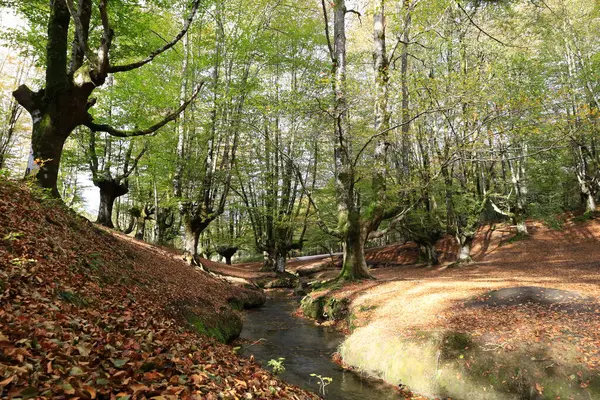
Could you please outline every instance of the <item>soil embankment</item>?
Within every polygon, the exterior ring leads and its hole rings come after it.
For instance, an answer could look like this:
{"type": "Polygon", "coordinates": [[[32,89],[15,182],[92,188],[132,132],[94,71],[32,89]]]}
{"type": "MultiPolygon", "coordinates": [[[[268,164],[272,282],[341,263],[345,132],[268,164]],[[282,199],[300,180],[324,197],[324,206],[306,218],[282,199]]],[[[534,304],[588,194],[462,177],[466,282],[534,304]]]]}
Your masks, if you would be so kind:
{"type": "MultiPolygon", "coordinates": [[[[407,265],[373,269],[372,273],[377,279],[314,292],[302,302],[305,314],[322,321],[339,320],[347,327],[349,335],[340,350],[343,361],[351,367],[430,396],[446,396],[458,399],[513,399],[600,398],[600,222],[592,221],[583,223],[568,222],[562,231],[555,231],[536,223],[530,225],[531,237],[515,241],[510,227],[488,226],[480,231],[473,251],[475,263],[450,269],[450,261],[438,267],[407,265]]],[[[382,256],[398,251],[381,249],[382,256]]],[[[447,240],[439,244],[449,248],[447,240]]]]}
{"type": "MultiPolygon", "coordinates": [[[[477,235],[472,252],[474,263],[457,267],[452,264],[457,250],[452,238],[444,238],[437,247],[443,265],[432,267],[417,264],[418,253],[415,244],[395,245],[367,250],[367,258],[374,280],[314,290],[301,302],[304,315],[323,324],[335,324],[349,334],[340,349],[342,361],[346,366],[430,397],[448,397],[458,399],[579,399],[600,398],[600,220],[578,222],[570,217],[559,232],[534,221],[529,224],[530,237],[516,238],[512,227],[501,224],[484,226],[477,235]]],[[[291,260],[286,268],[304,282],[318,283],[337,276],[340,258],[335,256],[318,259],[291,260]]],[[[249,280],[265,279],[258,263],[222,268],[221,273],[240,274],[249,280]]]]}
{"type": "Polygon", "coordinates": [[[280,398],[305,399],[317,396],[276,379],[252,360],[238,357],[231,347],[221,344],[236,337],[242,328],[237,308],[262,304],[264,300],[262,293],[230,285],[180,261],[167,251],[101,229],[52,200],[20,184],[4,181],[0,185],[0,398],[80,398],[85,399],[134,398],[189,399],[242,398],[280,398]]]}

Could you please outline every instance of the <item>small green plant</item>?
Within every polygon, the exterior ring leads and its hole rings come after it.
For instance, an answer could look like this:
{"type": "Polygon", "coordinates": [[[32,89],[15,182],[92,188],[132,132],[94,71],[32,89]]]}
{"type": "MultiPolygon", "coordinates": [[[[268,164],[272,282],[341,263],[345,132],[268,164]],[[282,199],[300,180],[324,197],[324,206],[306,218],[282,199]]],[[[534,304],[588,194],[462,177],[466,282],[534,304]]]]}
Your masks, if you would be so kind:
{"type": "Polygon", "coordinates": [[[29,264],[35,264],[37,261],[34,259],[29,259],[22,257],[20,258],[15,258],[11,260],[11,264],[15,265],[16,266],[21,266],[19,267],[29,264]]]}
{"type": "Polygon", "coordinates": [[[89,267],[93,270],[97,271],[100,268],[104,266],[104,261],[101,254],[97,253],[93,252],[95,253],[90,253],[89,256],[90,257],[87,261],[88,267],[89,267]]]}
{"type": "Polygon", "coordinates": [[[507,243],[511,244],[516,242],[524,240],[529,238],[530,237],[526,234],[519,232],[518,232],[511,238],[507,240],[507,243]]]}
{"type": "Polygon", "coordinates": [[[328,377],[324,377],[320,375],[312,373],[309,375],[318,379],[319,390],[322,397],[325,397],[326,393],[326,386],[327,386],[332,383],[333,379],[334,378],[328,377]]]}
{"type": "Polygon", "coordinates": [[[14,241],[24,236],[24,234],[20,232],[10,232],[4,236],[3,239],[3,240],[8,241],[14,241]]]}
{"type": "Polygon", "coordinates": [[[364,312],[376,309],[378,307],[375,305],[362,305],[359,307],[359,311],[364,312]]]}
{"type": "Polygon", "coordinates": [[[282,373],[285,372],[285,367],[283,363],[285,359],[281,357],[276,360],[274,359],[269,360],[267,364],[270,368],[271,367],[274,374],[277,375],[282,373]]]}
{"type": "Polygon", "coordinates": [[[584,223],[594,219],[595,214],[594,212],[590,212],[588,211],[581,215],[577,216],[573,218],[573,221],[577,223],[584,223]]]}
{"type": "Polygon", "coordinates": [[[58,296],[63,300],[79,307],[86,307],[89,305],[89,301],[79,294],[74,292],[66,291],[59,291],[58,296]]]}

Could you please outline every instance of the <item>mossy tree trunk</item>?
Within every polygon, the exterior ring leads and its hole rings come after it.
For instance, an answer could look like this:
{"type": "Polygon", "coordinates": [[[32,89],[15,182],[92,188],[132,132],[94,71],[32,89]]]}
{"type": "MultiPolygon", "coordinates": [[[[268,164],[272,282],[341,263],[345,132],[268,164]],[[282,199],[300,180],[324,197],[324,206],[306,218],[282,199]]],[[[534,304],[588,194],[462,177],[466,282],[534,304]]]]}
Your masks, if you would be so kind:
{"type": "MultiPolygon", "coordinates": [[[[354,222],[353,224],[349,224],[348,229],[349,229],[344,236],[343,249],[343,262],[340,274],[340,278],[346,280],[369,279],[371,278],[368,269],[365,258],[364,250],[365,238],[359,223],[354,222]]],[[[356,218],[356,216],[351,216],[351,218],[356,218]]]]}
{"type": "Polygon", "coordinates": [[[100,180],[93,183],[100,189],[100,201],[97,220],[96,222],[102,225],[110,228],[114,228],[114,225],[112,221],[113,208],[116,198],[127,194],[129,190],[127,183],[120,183],[114,180],[100,180]]]}
{"type": "MultiPolygon", "coordinates": [[[[187,107],[191,99],[162,121],[147,129],[129,132],[119,130],[107,125],[94,123],[88,111],[95,103],[95,99],[90,97],[95,88],[103,85],[109,73],[125,72],[138,68],[152,61],[155,57],[174,46],[187,31],[199,6],[199,0],[195,0],[192,10],[183,29],[173,40],[140,61],[125,65],[117,66],[110,66],[109,56],[114,32],[110,26],[106,0],[100,0],[98,6],[101,24],[98,30],[101,34],[98,40],[100,46],[94,53],[89,46],[89,35],[95,27],[90,26],[93,4],[93,0],[80,0],[75,11],[73,3],[66,0],[51,0],[47,29],[45,83],[43,88],[35,93],[24,84],[13,92],[14,99],[29,112],[33,121],[30,160],[27,171],[28,175],[34,175],[39,185],[49,190],[54,197],[60,197],[57,187],[58,172],[64,143],[77,126],[85,125],[94,131],[106,132],[114,136],[125,137],[145,135],[152,133],[177,117],[181,111],[187,107]],[[69,63],[69,29],[72,22],[74,26],[74,37],[69,63]]],[[[191,98],[195,98],[199,90],[199,86],[191,98]]]]}

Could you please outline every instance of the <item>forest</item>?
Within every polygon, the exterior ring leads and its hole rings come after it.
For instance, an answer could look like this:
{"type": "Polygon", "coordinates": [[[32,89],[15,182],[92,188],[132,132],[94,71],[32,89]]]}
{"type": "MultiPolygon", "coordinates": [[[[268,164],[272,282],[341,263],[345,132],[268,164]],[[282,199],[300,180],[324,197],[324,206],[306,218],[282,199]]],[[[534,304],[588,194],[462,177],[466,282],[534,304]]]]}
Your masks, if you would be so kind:
{"type": "MultiPolygon", "coordinates": [[[[172,254],[219,281],[264,289],[287,287],[302,295],[303,314],[317,320],[342,320],[354,332],[349,316],[365,314],[360,345],[353,333],[338,350],[345,363],[391,383],[401,381],[421,395],[469,399],[509,397],[466,394],[448,383],[443,390],[377,369],[361,358],[374,320],[387,321],[383,305],[353,299],[367,290],[376,297],[379,285],[399,285],[408,280],[472,282],[480,278],[488,290],[524,286],[539,313],[539,286],[597,297],[597,205],[600,181],[600,3],[591,0],[163,0],[0,0],[0,179],[7,182],[21,181],[54,210],[70,209],[94,222],[105,233],[172,254]],[[585,270],[587,281],[573,280],[579,265],[585,270]],[[418,269],[401,269],[407,256],[418,269]]],[[[576,394],[542,385],[536,368],[526,386],[542,398],[581,398],[576,394]]],[[[588,379],[581,377],[580,389],[600,391],[599,357],[595,349],[588,379]]],[[[18,226],[3,233],[7,260],[20,236],[18,226]]],[[[591,315],[573,317],[568,323],[587,327],[600,321],[597,307],[591,315]]],[[[406,313],[427,309],[428,300],[403,302],[406,313]]],[[[327,381],[318,373],[320,394],[324,397],[327,381]]],[[[0,398],[5,385],[0,352],[0,398]]],[[[469,295],[481,294],[482,287],[472,286],[469,295]]],[[[393,289],[410,296],[408,286],[393,289]]],[[[470,333],[483,328],[472,321],[470,333]]],[[[498,319],[505,310],[487,315],[498,319]]]]}

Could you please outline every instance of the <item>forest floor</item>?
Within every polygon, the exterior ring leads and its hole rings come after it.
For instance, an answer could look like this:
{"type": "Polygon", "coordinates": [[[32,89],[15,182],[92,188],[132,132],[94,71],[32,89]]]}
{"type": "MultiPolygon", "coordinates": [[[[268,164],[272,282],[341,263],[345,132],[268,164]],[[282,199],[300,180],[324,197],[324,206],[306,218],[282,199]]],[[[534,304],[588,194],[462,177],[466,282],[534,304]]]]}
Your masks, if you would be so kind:
{"type": "MultiPolygon", "coordinates": [[[[339,325],[349,335],[341,348],[341,355],[346,365],[395,384],[406,385],[422,393],[468,399],[537,398],[600,398],[600,225],[600,220],[580,221],[572,216],[566,216],[561,230],[552,230],[540,222],[528,222],[530,237],[516,238],[513,227],[503,224],[488,225],[481,228],[474,243],[472,264],[452,267],[457,250],[452,238],[444,238],[437,246],[442,258],[442,265],[431,267],[416,264],[417,250],[414,244],[396,245],[368,250],[367,257],[374,279],[312,292],[311,299],[323,299],[320,307],[344,303],[347,308],[340,321],[329,321],[332,311],[318,322],[339,325]]],[[[339,269],[339,259],[291,261],[287,269],[317,281],[335,277],[339,269]]],[[[256,279],[262,274],[257,264],[216,267],[222,272],[256,279]]]]}
{"type": "Polygon", "coordinates": [[[0,398],[79,399],[240,399],[278,398],[307,399],[317,396],[276,379],[251,359],[238,357],[234,349],[207,335],[226,341],[241,331],[240,307],[260,305],[264,300],[262,293],[232,286],[184,263],[169,252],[101,229],[63,206],[22,184],[0,180],[0,398]]]}

